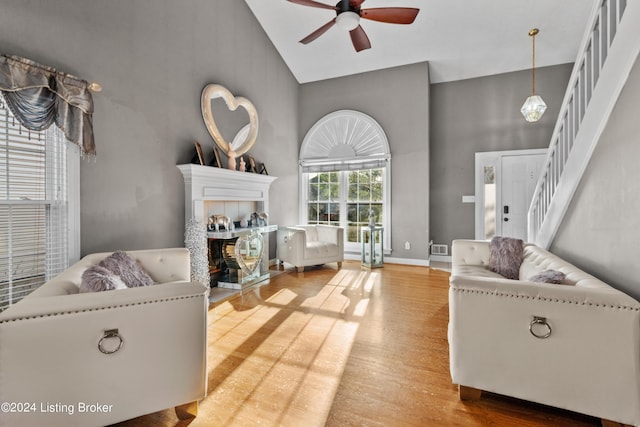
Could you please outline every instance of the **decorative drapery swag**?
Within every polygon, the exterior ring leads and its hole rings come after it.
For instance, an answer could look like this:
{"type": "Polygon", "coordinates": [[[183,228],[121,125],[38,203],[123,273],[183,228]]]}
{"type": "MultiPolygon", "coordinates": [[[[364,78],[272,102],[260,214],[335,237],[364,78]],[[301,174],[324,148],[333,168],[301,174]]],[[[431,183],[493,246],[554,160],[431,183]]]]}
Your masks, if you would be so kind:
{"type": "Polygon", "coordinates": [[[95,148],[92,119],[93,109],[93,99],[88,87],[89,83],[74,76],[20,57],[11,55],[0,55],[0,89],[10,110],[24,128],[34,131],[40,131],[48,128],[54,123],[62,130],[68,140],[78,145],[84,155],[95,155],[95,148]]]}

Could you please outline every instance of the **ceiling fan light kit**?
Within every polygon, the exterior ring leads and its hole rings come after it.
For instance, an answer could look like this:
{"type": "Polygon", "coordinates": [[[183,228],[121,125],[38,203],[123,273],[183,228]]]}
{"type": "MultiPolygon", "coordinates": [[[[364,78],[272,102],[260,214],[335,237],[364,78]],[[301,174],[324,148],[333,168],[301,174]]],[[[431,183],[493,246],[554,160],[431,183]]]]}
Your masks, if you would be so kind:
{"type": "Polygon", "coordinates": [[[368,9],[360,9],[365,0],[341,0],[334,6],[329,5],[312,0],[286,0],[293,3],[305,6],[336,11],[336,17],[313,32],[304,38],[300,40],[300,43],[307,44],[313,41],[323,34],[335,25],[344,30],[348,31],[354,47],[357,52],[370,48],[371,44],[364,30],[360,24],[360,19],[366,19],[385,23],[402,24],[409,24],[413,23],[419,11],[417,8],[395,7],[372,8],[368,9]]]}
{"type": "Polygon", "coordinates": [[[535,36],[539,33],[539,29],[535,28],[530,30],[528,34],[532,37],[532,94],[525,101],[521,109],[521,112],[527,122],[536,122],[541,118],[547,108],[546,104],[541,97],[535,94],[535,36]]]}
{"type": "Polygon", "coordinates": [[[347,31],[352,31],[360,25],[360,16],[356,12],[348,11],[339,14],[336,18],[336,24],[341,28],[347,31]]]}

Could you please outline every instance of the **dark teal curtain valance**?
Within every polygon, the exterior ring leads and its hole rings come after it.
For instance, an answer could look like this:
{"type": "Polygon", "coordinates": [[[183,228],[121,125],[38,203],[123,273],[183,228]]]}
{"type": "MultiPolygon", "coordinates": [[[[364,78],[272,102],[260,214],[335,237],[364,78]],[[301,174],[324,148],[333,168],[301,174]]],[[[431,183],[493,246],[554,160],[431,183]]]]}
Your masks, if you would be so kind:
{"type": "Polygon", "coordinates": [[[67,139],[80,147],[83,154],[92,155],[96,154],[92,121],[93,107],[93,101],[88,82],[50,67],[39,64],[31,60],[16,56],[0,55],[0,89],[8,106],[21,125],[27,129],[34,131],[41,131],[50,127],[53,123],[64,132],[67,139]]]}

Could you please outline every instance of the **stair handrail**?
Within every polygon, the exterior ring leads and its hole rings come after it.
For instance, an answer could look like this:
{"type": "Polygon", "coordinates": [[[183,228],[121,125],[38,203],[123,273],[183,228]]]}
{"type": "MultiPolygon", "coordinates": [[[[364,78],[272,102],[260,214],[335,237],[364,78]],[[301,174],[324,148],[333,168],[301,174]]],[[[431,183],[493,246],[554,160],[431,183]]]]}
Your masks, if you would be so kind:
{"type": "Polygon", "coordinates": [[[640,7],[637,2],[627,2],[627,0],[596,0],[587,26],[552,135],[547,156],[535,188],[528,214],[528,240],[546,248],[550,246],[552,240],[567,209],[574,192],[596,144],[637,56],[640,43],[627,41],[634,39],[636,30],[629,28],[640,23],[640,7]],[[581,138],[580,132],[584,116],[588,114],[590,102],[596,97],[601,106],[595,109],[603,116],[586,125],[592,138],[586,142],[587,137],[581,138]],[[634,16],[631,23],[627,25],[625,38],[620,49],[616,50],[613,41],[624,23],[623,18],[630,9],[634,16]],[[616,81],[612,84],[610,79],[598,93],[596,89],[602,73],[613,69],[625,77],[616,81]],[[577,157],[574,148],[578,141],[581,153],[577,157]],[[561,204],[553,202],[561,195],[566,202],[561,204]],[[569,183],[561,179],[570,174],[573,182],[569,183]],[[613,52],[616,59],[607,62],[613,52]],[[565,169],[572,173],[566,174],[565,169]],[[604,69],[609,65],[609,70],[604,69]]]}

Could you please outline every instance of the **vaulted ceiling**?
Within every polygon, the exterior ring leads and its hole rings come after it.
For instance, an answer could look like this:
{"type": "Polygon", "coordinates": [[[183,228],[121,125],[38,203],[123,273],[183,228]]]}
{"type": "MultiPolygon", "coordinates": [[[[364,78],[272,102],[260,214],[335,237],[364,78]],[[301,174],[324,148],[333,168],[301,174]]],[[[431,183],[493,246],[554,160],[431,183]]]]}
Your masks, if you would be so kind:
{"type": "MultiPolygon", "coordinates": [[[[420,9],[415,22],[409,25],[383,23],[364,19],[360,21],[371,43],[371,49],[356,52],[347,31],[335,26],[309,44],[301,44],[299,41],[334,18],[336,14],[333,10],[304,6],[284,0],[245,0],[298,82],[303,83],[425,61],[429,61],[430,79],[435,83],[477,77],[531,68],[531,39],[528,35],[530,28],[540,28],[540,33],[536,38],[536,67],[574,62],[585,31],[587,21],[594,8],[594,0],[364,0],[361,9],[386,7],[411,7],[420,9]]],[[[336,5],[335,0],[315,0],[321,3],[336,5]]]]}

